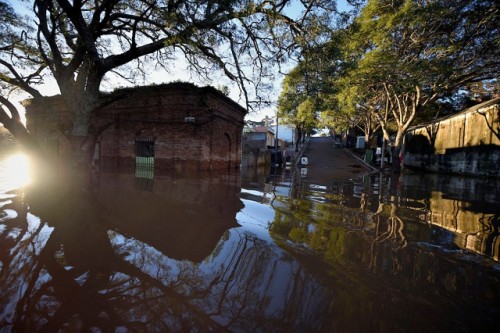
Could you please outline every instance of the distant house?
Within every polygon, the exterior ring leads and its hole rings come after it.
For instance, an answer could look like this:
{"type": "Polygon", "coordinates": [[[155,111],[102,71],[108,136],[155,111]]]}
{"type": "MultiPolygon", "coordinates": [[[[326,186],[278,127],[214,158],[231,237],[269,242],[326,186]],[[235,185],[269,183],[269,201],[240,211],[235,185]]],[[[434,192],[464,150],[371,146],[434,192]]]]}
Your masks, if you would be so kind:
{"type": "MultiPolygon", "coordinates": [[[[241,161],[241,140],[246,110],[213,87],[200,87],[187,83],[173,83],[164,85],[127,89],[120,93],[121,98],[113,99],[118,95],[103,95],[102,98],[110,100],[109,104],[95,112],[91,120],[93,128],[105,128],[99,135],[96,145],[95,161],[103,169],[135,170],[143,164],[152,165],[154,170],[205,170],[239,168],[241,161]]],[[[60,96],[46,98],[40,103],[26,104],[27,129],[56,156],[63,155],[70,147],[64,135],[64,130],[69,128],[69,112],[60,96]],[[51,109],[50,113],[47,104],[51,109]]]]}
{"type": "Polygon", "coordinates": [[[255,126],[245,131],[243,137],[243,165],[248,166],[271,165],[281,164],[283,152],[288,143],[280,139],[277,139],[273,130],[270,126],[255,126]]]}
{"type": "Polygon", "coordinates": [[[429,123],[416,126],[410,129],[406,137],[405,151],[403,163],[407,167],[436,172],[443,172],[468,175],[500,177],[500,120],[499,116],[500,104],[500,98],[496,98],[467,109],[459,113],[429,123]]]}
{"type": "Polygon", "coordinates": [[[242,146],[242,166],[260,166],[269,165],[271,162],[271,154],[267,147],[274,142],[274,133],[266,126],[261,126],[261,124],[255,124],[252,122],[247,122],[247,127],[243,133],[242,146]]]}
{"type": "Polygon", "coordinates": [[[274,147],[275,143],[275,135],[271,128],[267,126],[259,126],[254,128],[250,131],[244,133],[245,141],[252,141],[261,148],[266,149],[269,147],[274,147]]]}

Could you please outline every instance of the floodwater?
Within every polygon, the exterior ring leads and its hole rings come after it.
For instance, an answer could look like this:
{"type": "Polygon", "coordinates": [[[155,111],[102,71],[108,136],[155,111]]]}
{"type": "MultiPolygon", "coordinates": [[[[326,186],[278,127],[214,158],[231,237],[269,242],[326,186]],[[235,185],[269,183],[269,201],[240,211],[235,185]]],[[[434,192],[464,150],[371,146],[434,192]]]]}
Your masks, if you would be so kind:
{"type": "Polygon", "coordinates": [[[474,332],[495,328],[500,317],[500,259],[499,255],[500,195],[496,181],[415,174],[390,179],[374,174],[333,181],[328,184],[312,184],[298,171],[243,170],[239,173],[185,177],[139,173],[135,175],[102,174],[93,194],[77,195],[62,186],[55,190],[30,186],[25,160],[17,156],[15,162],[5,157],[0,164],[0,332],[225,332],[474,332]]]}

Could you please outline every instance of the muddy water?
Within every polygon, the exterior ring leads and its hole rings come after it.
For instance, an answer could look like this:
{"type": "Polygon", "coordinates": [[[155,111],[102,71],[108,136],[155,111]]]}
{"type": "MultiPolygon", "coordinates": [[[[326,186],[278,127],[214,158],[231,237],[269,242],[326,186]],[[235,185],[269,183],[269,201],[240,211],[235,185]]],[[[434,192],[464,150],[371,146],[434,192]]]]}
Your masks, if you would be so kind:
{"type": "Polygon", "coordinates": [[[196,177],[136,175],[102,174],[93,194],[80,195],[65,187],[52,188],[22,187],[23,181],[10,185],[7,169],[0,164],[0,293],[0,332],[66,331],[125,332],[326,332],[479,331],[494,327],[500,314],[499,214],[500,196],[495,182],[460,178],[411,175],[390,179],[375,174],[317,184],[309,183],[300,171],[243,170],[235,174],[207,174],[196,177]]]}

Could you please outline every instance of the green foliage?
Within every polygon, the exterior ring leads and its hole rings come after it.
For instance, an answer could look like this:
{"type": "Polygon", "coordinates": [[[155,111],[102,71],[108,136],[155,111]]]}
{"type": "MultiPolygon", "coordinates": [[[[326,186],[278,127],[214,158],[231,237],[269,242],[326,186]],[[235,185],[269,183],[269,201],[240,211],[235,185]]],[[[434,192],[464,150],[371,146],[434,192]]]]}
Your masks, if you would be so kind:
{"type": "Polygon", "coordinates": [[[282,91],[278,99],[278,115],[284,120],[293,123],[294,114],[299,105],[308,98],[307,86],[307,82],[303,74],[304,72],[301,66],[296,66],[285,78],[282,85],[282,91]]]}
{"type": "Polygon", "coordinates": [[[387,83],[393,85],[396,93],[400,94],[408,91],[417,85],[423,87],[423,92],[430,96],[459,88],[467,82],[483,80],[493,78],[499,69],[499,17],[493,1],[486,0],[453,2],[438,0],[423,2],[406,0],[408,1],[369,1],[353,28],[351,43],[347,49],[352,57],[357,59],[357,74],[366,77],[365,83],[372,87],[379,82],[387,83]]]}
{"type": "MultiPolygon", "coordinates": [[[[374,115],[380,124],[387,140],[390,132],[397,133],[394,147],[399,147],[407,129],[417,119],[428,119],[438,113],[430,108],[438,98],[448,96],[474,82],[482,82],[498,77],[500,65],[500,53],[499,48],[500,24],[497,6],[490,0],[452,2],[437,0],[423,2],[410,0],[398,1],[370,0],[347,30],[348,37],[342,45],[345,71],[333,82],[339,90],[333,97],[342,113],[352,116],[364,112],[374,115]]],[[[332,117],[330,122],[336,122],[339,117],[331,112],[324,117],[332,117]]]]}
{"type": "MultiPolygon", "coordinates": [[[[440,97],[463,88],[471,82],[479,82],[498,77],[500,58],[499,47],[500,25],[497,5],[490,0],[452,2],[440,0],[422,2],[409,0],[392,1],[384,0],[370,0],[347,29],[337,31],[332,37],[332,42],[324,45],[330,52],[326,59],[319,57],[321,65],[319,70],[300,64],[291,76],[301,73],[304,80],[317,74],[320,79],[308,86],[316,85],[315,95],[320,97],[323,122],[330,126],[343,127],[350,125],[347,119],[365,112],[376,112],[385,123],[383,127],[407,128],[416,115],[426,111],[427,104],[440,97]],[[392,121],[399,122],[392,127],[392,121]],[[327,92],[325,86],[331,87],[327,92]]],[[[285,81],[283,98],[290,104],[283,103],[282,112],[293,110],[306,98],[302,92],[292,97],[287,86],[291,82],[285,81]]]]}
{"type": "Polygon", "coordinates": [[[338,45],[343,37],[343,32],[339,30],[330,34],[328,42],[303,50],[302,54],[303,60],[293,69],[288,73],[283,82],[282,87],[282,91],[278,100],[278,113],[286,123],[291,124],[309,129],[324,127],[321,115],[322,111],[333,108],[328,97],[338,89],[332,83],[334,79],[341,72],[343,63],[339,61],[340,55],[338,45]]]}

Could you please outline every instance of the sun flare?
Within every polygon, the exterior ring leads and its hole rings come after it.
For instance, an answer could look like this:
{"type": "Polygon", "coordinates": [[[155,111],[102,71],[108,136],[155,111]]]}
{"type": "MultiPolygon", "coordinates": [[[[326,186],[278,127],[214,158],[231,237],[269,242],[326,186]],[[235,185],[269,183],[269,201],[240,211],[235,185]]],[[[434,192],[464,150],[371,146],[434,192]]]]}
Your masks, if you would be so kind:
{"type": "Polygon", "coordinates": [[[13,188],[18,188],[27,185],[31,182],[30,161],[28,156],[24,154],[19,153],[19,154],[12,155],[3,160],[0,167],[2,176],[4,182],[8,183],[8,187],[13,188]]]}

